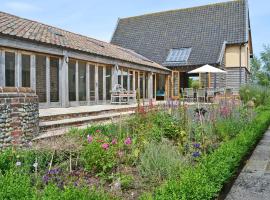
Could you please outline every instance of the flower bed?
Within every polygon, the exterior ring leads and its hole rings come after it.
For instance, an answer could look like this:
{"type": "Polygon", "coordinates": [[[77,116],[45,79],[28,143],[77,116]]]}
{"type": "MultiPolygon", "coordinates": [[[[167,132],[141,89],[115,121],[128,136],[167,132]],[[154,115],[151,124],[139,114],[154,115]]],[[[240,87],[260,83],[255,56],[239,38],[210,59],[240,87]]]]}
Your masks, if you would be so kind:
{"type": "Polygon", "coordinates": [[[232,175],[244,154],[249,150],[268,124],[269,110],[264,111],[257,109],[255,113],[253,108],[241,105],[238,101],[224,101],[217,105],[190,106],[176,102],[170,102],[165,106],[146,110],[142,107],[138,109],[138,113],[134,116],[114,123],[103,125],[93,125],[82,130],[74,129],[62,137],[45,140],[29,145],[29,149],[20,151],[12,149],[1,152],[0,157],[0,196],[10,200],[13,196],[19,199],[74,199],[75,195],[80,199],[106,199],[110,198],[135,199],[172,199],[177,198],[190,199],[206,199],[214,197],[228,178],[232,175]]]}
{"type": "Polygon", "coordinates": [[[230,179],[237,169],[243,157],[248,154],[270,125],[270,111],[269,107],[263,107],[258,110],[258,114],[251,124],[250,124],[233,139],[221,145],[215,152],[210,155],[203,157],[199,165],[193,168],[189,168],[184,171],[183,172],[180,180],[171,180],[156,190],[153,196],[151,195],[146,195],[141,199],[199,199],[212,199],[217,196],[225,183],[230,179]]]}

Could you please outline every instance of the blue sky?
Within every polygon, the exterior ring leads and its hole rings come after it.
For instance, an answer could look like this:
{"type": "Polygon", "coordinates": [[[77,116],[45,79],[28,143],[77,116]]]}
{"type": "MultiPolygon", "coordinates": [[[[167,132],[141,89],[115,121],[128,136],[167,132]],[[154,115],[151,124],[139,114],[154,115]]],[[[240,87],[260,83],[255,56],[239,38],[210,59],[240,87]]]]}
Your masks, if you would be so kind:
{"type": "MultiPolygon", "coordinates": [[[[226,1],[224,0],[0,0],[1,2],[0,10],[6,12],[55,26],[74,32],[105,41],[109,41],[115,28],[118,18],[120,18],[154,12],[202,5],[212,3],[226,1]]],[[[262,50],[262,44],[270,44],[270,0],[249,0],[249,4],[252,30],[253,44],[255,54],[258,55],[262,50]]]]}

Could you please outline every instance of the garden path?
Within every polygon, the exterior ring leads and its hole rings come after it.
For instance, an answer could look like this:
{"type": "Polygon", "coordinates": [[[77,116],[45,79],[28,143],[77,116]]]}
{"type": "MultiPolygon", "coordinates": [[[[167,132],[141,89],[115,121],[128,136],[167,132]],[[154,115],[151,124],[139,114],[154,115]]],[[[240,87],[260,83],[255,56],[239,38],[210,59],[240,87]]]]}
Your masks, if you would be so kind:
{"type": "Polygon", "coordinates": [[[270,200],[270,129],[268,129],[263,138],[259,143],[248,161],[235,182],[226,198],[226,200],[270,200]]]}

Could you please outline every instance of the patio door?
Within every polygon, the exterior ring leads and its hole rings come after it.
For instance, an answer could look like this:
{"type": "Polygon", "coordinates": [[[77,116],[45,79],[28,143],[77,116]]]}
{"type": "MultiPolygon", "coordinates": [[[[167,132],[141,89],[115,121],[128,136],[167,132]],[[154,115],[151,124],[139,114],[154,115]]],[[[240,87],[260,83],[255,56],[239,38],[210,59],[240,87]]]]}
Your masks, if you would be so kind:
{"type": "Polygon", "coordinates": [[[177,71],[172,71],[172,98],[174,99],[178,99],[180,95],[180,79],[179,72],[177,71]]]}

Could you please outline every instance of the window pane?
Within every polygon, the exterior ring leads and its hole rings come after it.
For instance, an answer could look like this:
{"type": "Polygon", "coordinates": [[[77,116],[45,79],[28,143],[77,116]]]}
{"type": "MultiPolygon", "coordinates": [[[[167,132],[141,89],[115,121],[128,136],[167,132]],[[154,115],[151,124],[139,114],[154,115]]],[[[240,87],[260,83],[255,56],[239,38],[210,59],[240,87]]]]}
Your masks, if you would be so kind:
{"type": "Polygon", "coordinates": [[[129,71],[129,75],[130,87],[130,91],[133,91],[133,71],[129,71]]]}
{"type": "Polygon", "coordinates": [[[57,58],[52,58],[51,56],[50,61],[50,101],[53,102],[59,102],[59,59],[57,58]]]}
{"type": "Polygon", "coordinates": [[[127,85],[128,79],[128,73],[127,69],[123,69],[123,88],[127,90],[128,89],[127,85]]]}
{"type": "Polygon", "coordinates": [[[140,73],[140,98],[143,98],[144,93],[143,95],[144,81],[144,74],[142,73],[140,73]]]}
{"type": "Polygon", "coordinates": [[[98,68],[98,88],[99,100],[103,100],[103,68],[104,67],[100,66],[98,68]]]}
{"type": "Polygon", "coordinates": [[[39,101],[39,102],[43,103],[46,102],[46,56],[37,55],[36,58],[36,94],[38,95],[39,101]]]}
{"type": "Polygon", "coordinates": [[[109,100],[111,95],[110,90],[111,92],[112,86],[111,82],[112,80],[112,71],[111,67],[108,67],[107,65],[106,70],[106,99],[109,100]]]}
{"type": "Polygon", "coordinates": [[[68,84],[69,90],[69,101],[76,101],[76,62],[74,60],[70,60],[68,64],[68,78],[69,86],[68,84]]]}
{"type": "Polygon", "coordinates": [[[93,65],[88,66],[90,67],[89,74],[90,72],[90,101],[95,101],[95,66],[93,65]]]}
{"type": "Polygon", "coordinates": [[[122,70],[120,67],[117,72],[118,78],[118,84],[123,85],[121,78],[122,76],[122,70]]]}
{"type": "Polygon", "coordinates": [[[6,78],[5,83],[6,81],[5,85],[8,86],[15,86],[15,53],[7,52],[5,52],[5,80],[6,78]]]}
{"type": "Polygon", "coordinates": [[[148,73],[145,73],[145,97],[147,100],[148,96],[148,73]]]}
{"type": "Polygon", "coordinates": [[[135,72],[135,90],[139,89],[138,88],[138,82],[139,76],[138,72],[135,72]]]}
{"type": "Polygon", "coordinates": [[[86,63],[82,62],[79,62],[79,67],[78,65],[79,69],[79,101],[86,101],[86,63]]]}
{"type": "Polygon", "coordinates": [[[30,87],[30,55],[22,55],[22,86],[25,87],[30,87]]]}

